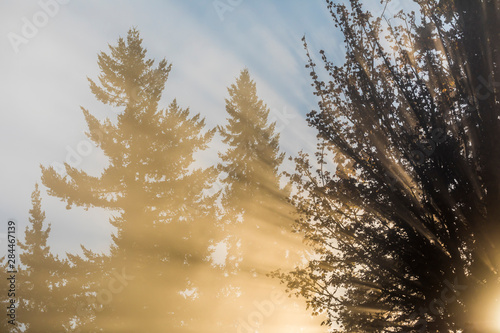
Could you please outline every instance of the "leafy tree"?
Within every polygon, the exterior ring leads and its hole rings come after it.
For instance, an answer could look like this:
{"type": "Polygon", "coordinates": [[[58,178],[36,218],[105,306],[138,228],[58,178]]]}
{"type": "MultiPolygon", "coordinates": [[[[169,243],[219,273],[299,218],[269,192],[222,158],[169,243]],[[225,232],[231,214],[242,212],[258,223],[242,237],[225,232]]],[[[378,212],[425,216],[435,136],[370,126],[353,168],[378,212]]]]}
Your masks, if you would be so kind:
{"type": "Polygon", "coordinates": [[[183,332],[192,330],[195,320],[189,308],[200,302],[198,284],[203,277],[197,273],[205,265],[214,221],[213,197],[203,195],[211,186],[216,173],[214,168],[195,168],[193,154],[206,148],[216,130],[206,130],[204,120],[198,115],[191,116],[189,110],[181,108],[175,100],[165,109],[159,109],[159,103],[171,66],[163,59],[154,68],[154,60],[147,59],[138,30],[131,29],[126,39],[120,38],[116,46],[110,46],[110,54],[101,52],[97,58],[101,72],[97,83],[89,79],[91,91],[100,102],[119,110],[116,120],[106,119],[101,121],[82,108],[89,130],[87,135],[107,156],[109,164],[99,176],[94,176],[65,164],[66,175],[59,174],[52,168],[42,167],[44,184],[49,188],[49,193],[66,202],[68,206],[99,207],[115,212],[109,222],[116,228],[109,260],[102,260],[91,253],[87,254],[102,264],[101,273],[88,288],[89,295],[95,302],[92,317],[96,327],[105,332],[165,332],[183,332]],[[116,283],[116,272],[124,275],[126,283],[110,287],[110,283],[116,283]]]}
{"type": "Polygon", "coordinates": [[[61,260],[50,252],[50,248],[47,243],[51,228],[50,224],[45,228],[45,213],[42,209],[39,187],[36,183],[32,196],[32,208],[30,212],[29,224],[25,231],[25,243],[19,242],[20,260],[23,266],[16,277],[16,286],[19,303],[19,308],[17,312],[18,321],[24,326],[23,332],[41,332],[58,331],[63,332],[68,325],[71,317],[67,312],[65,305],[66,301],[63,292],[65,281],[61,273],[66,269],[66,262],[61,260]]]}
{"type": "Polygon", "coordinates": [[[500,226],[498,222],[500,202],[499,124],[498,91],[498,41],[500,2],[495,0],[417,0],[418,12],[401,12],[391,18],[371,16],[358,0],[349,0],[350,6],[327,0],[327,5],[335,24],[344,35],[347,48],[345,63],[338,65],[332,62],[324,51],[320,52],[324,70],[317,66],[304,39],[319,110],[308,113],[308,123],[318,130],[317,165],[303,152],[296,159],[296,173],[290,176],[297,190],[292,200],[301,216],[296,223],[316,252],[307,265],[285,274],[276,272],[294,292],[304,295],[315,313],[326,312],[330,318],[323,322],[339,332],[459,332],[474,327],[483,332],[491,330],[491,305],[500,290],[498,284],[500,226]]]}

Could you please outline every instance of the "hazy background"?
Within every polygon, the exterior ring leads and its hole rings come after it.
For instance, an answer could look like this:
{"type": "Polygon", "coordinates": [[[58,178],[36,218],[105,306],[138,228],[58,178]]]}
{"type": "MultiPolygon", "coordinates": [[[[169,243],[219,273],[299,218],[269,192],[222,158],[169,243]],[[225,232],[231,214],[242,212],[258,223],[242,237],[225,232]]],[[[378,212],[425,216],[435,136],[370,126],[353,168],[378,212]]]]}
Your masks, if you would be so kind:
{"type": "MultiPolygon", "coordinates": [[[[150,58],[158,60],[165,58],[174,65],[163,96],[163,108],[175,97],[182,107],[189,107],[193,113],[200,113],[206,118],[209,128],[224,123],[227,88],[246,66],[257,84],[258,94],[269,106],[281,133],[281,148],[290,156],[301,150],[314,151],[316,134],[306,126],[305,114],[316,106],[305,62],[305,53],[301,40],[303,34],[307,37],[312,53],[317,53],[316,45],[331,45],[327,51],[339,60],[343,58],[342,39],[334,27],[323,0],[287,1],[242,0],[234,7],[225,0],[218,2],[230,5],[233,11],[220,12],[216,8],[217,2],[209,0],[177,1],[70,1],[60,4],[56,14],[48,17],[47,23],[38,28],[38,32],[15,50],[7,36],[12,32],[22,37],[23,19],[33,22],[33,17],[43,10],[39,2],[34,0],[24,1],[5,0],[0,3],[0,67],[1,79],[0,148],[2,159],[0,167],[0,220],[16,219],[22,231],[26,225],[34,183],[40,180],[40,164],[64,163],[69,148],[75,150],[79,142],[86,139],[84,132],[86,128],[80,105],[99,117],[109,116],[114,113],[95,100],[89,89],[87,78],[97,78],[97,52],[108,50],[107,44],[113,44],[133,26],[139,29],[150,58]],[[339,43],[319,42],[326,40],[339,43]]],[[[84,220],[77,209],[66,211],[62,202],[44,195],[42,190],[47,219],[53,226],[49,242],[54,252],[78,251],[80,243],[96,250],[106,250],[111,229],[95,219],[89,219],[90,214],[101,214],[97,209],[87,213],[84,220]]],[[[83,158],[78,167],[98,173],[106,162],[98,148],[89,155],[83,158]]],[[[210,164],[217,163],[216,153],[203,155],[203,160],[210,164]]],[[[400,3],[396,0],[387,10],[400,8],[400,3]]],[[[374,1],[374,14],[384,8],[374,1]]],[[[222,147],[215,138],[213,152],[222,147]]],[[[6,237],[1,229],[0,237],[6,237]]]]}
{"type": "MultiPolygon", "coordinates": [[[[17,220],[20,239],[28,222],[31,193],[36,182],[40,182],[40,164],[47,166],[65,162],[70,150],[76,150],[81,142],[88,141],[84,133],[86,126],[80,105],[99,118],[113,117],[113,110],[96,101],[89,88],[87,78],[96,79],[98,74],[97,53],[108,50],[108,44],[115,44],[118,37],[125,37],[129,28],[136,27],[141,33],[143,44],[148,50],[147,57],[158,60],[165,58],[173,65],[162,100],[161,108],[176,98],[181,107],[187,107],[205,117],[209,128],[225,124],[227,89],[246,66],[257,85],[258,96],[271,108],[270,120],[277,122],[277,129],[281,134],[280,147],[289,157],[301,150],[313,152],[316,145],[315,132],[307,127],[304,115],[316,106],[308,70],[304,66],[307,61],[301,39],[306,34],[312,55],[319,53],[314,45],[330,45],[326,51],[339,61],[343,58],[342,38],[335,29],[323,0],[289,1],[242,0],[223,14],[215,9],[218,3],[228,4],[228,0],[217,1],[81,1],[73,0],[59,6],[27,41],[15,49],[9,39],[15,34],[21,36],[26,20],[32,22],[43,10],[40,4],[48,1],[23,1],[5,0],[0,3],[0,58],[1,88],[0,149],[2,157],[0,167],[0,220],[3,226],[11,218],[17,220]]],[[[65,209],[65,204],[47,195],[42,185],[42,206],[52,227],[49,242],[53,252],[64,255],[65,252],[80,253],[80,243],[95,251],[107,251],[113,229],[109,224],[104,210],[92,209],[84,214],[81,208],[65,209]]],[[[106,163],[104,155],[95,147],[90,154],[71,164],[97,175],[106,163]]],[[[217,152],[226,150],[216,135],[210,150],[200,155],[199,164],[212,165],[218,163],[217,152]]],[[[5,241],[6,226],[0,228],[0,241],[5,241]]],[[[286,160],[283,167],[292,170],[293,166],[286,160]]],[[[400,2],[396,1],[391,10],[398,8],[400,2]]],[[[384,8],[377,6],[373,13],[379,12],[384,8]]]]}
{"type": "MultiPolygon", "coordinates": [[[[114,44],[119,36],[125,37],[129,27],[138,27],[149,57],[158,60],[165,58],[174,65],[163,96],[163,107],[176,97],[180,105],[206,117],[209,128],[224,123],[227,88],[235,79],[242,68],[247,67],[257,84],[258,93],[271,109],[281,133],[281,148],[290,156],[303,149],[311,151],[315,145],[314,132],[307,127],[304,117],[316,104],[312,94],[301,38],[305,33],[313,46],[317,40],[331,39],[334,31],[323,0],[301,1],[243,1],[232,10],[223,13],[222,20],[212,1],[72,1],[60,5],[57,13],[25,44],[20,44],[17,54],[7,35],[12,32],[21,36],[25,17],[31,22],[42,9],[37,1],[19,1],[7,0],[0,3],[0,54],[2,103],[0,139],[2,162],[0,166],[0,221],[15,218],[22,232],[27,222],[30,198],[34,185],[40,178],[39,164],[47,165],[65,161],[69,148],[75,150],[79,142],[86,139],[83,133],[86,128],[80,105],[99,117],[111,116],[113,112],[95,100],[89,89],[87,77],[97,78],[97,52],[108,50],[107,43],[114,44]]],[[[80,243],[96,250],[106,250],[110,237],[111,227],[103,225],[100,218],[93,219],[88,216],[104,214],[96,209],[81,215],[78,208],[67,212],[64,204],[45,195],[42,186],[43,206],[47,214],[47,221],[52,223],[52,232],[49,242],[55,253],[78,252],[80,243]]],[[[94,149],[90,155],[83,157],[78,167],[97,173],[106,163],[99,149],[94,149]]],[[[205,163],[216,163],[216,153],[203,155],[205,163]]],[[[214,152],[220,144],[217,137],[214,143],[214,152]]]]}

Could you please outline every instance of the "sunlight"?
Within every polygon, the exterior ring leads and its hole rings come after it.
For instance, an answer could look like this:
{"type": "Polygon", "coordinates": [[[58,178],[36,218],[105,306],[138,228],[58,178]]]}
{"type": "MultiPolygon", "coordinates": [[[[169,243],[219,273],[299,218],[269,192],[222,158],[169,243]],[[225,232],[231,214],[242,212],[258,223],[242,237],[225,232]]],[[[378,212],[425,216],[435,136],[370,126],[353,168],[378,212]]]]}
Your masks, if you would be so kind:
{"type": "Polygon", "coordinates": [[[494,308],[491,315],[490,315],[492,319],[492,327],[495,332],[500,332],[500,303],[498,297],[495,301],[494,306],[494,308]]]}
{"type": "Polygon", "coordinates": [[[500,293],[498,293],[493,297],[488,297],[484,292],[483,297],[484,300],[490,299],[487,302],[482,304],[482,306],[478,307],[478,311],[475,316],[476,319],[477,320],[471,323],[473,328],[482,332],[500,333],[500,293]]]}

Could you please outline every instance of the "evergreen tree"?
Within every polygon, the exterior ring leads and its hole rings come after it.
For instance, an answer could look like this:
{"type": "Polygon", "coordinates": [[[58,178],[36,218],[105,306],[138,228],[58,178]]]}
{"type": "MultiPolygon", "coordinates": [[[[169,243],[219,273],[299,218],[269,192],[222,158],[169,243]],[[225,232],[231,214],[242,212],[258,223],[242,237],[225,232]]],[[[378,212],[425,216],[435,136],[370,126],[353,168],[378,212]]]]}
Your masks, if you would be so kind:
{"type": "MultiPolygon", "coordinates": [[[[113,295],[123,290],[128,285],[128,275],[122,277],[122,279],[117,279],[116,269],[110,273],[102,271],[112,266],[111,258],[104,254],[97,254],[81,246],[83,252],[83,256],[67,253],[69,267],[63,272],[66,283],[62,291],[66,298],[68,306],[67,307],[71,314],[71,324],[69,327],[69,332],[81,333],[82,332],[99,332],[101,323],[95,320],[96,318],[113,299],[113,295]]],[[[117,273],[123,275],[121,271],[117,273]]]]}
{"type": "Polygon", "coordinates": [[[108,264],[99,268],[103,274],[97,279],[103,282],[104,287],[95,282],[91,293],[100,308],[95,313],[95,326],[106,332],[183,332],[192,330],[195,318],[189,309],[200,301],[198,286],[202,277],[197,273],[205,264],[214,223],[213,198],[203,194],[210,188],[215,175],[214,168],[195,168],[193,154],[206,148],[215,130],[205,130],[204,120],[198,115],[190,116],[189,110],[181,108],[175,100],[164,110],[158,106],[171,67],[164,59],[154,68],[154,61],[147,58],[138,31],[131,29],[126,39],[119,38],[117,46],[110,46],[111,53],[100,52],[98,62],[101,72],[98,83],[89,79],[92,92],[102,103],[121,109],[115,122],[109,119],[101,121],[82,108],[89,130],[87,135],[107,156],[109,164],[99,177],[94,176],[65,164],[67,175],[60,175],[52,168],[42,168],[44,184],[49,188],[49,193],[67,202],[68,206],[99,207],[116,212],[110,223],[116,228],[108,264]],[[108,286],[115,281],[117,272],[124,275],[126,281],[120,289],[116,284],[116,294],[108,286]]]}
{"type": "MultiPolygon", "coordinates": [[[[226,186],[223,196],[222,203],[229,213],[227,214],[234,227],[230,234],[234,236],[236,243],[241,240],[241,258],[240,269],[248,271],[254,271],[261,265],[264,258],[271,259],[268,246],[264,246],[266,235],[273,237],[280,235],[288,220],[285,212],[287,193],[280,186],[279,168],[285,155],[279,151],[279,133],[275,133],[275,123],[268,123],[269,110],[262,100],[258,99],[255,82],[251,80],[249,72],[246,68],[241,73],[237,80],[228,90],[230,98],[226,100],[226,111],[229,116],[227,125],[219,128],[224,142],[230,148],[224,153],[220,153],[221,163],[218,168],[226,176],[222,181],[226,186]],[[243,223],[236,223],[239,217],[243,223]]],[[[275,245],[280,241],[276,238],[271,240],[275,245]]]]}
{"type": "Polygon", "coordinates": [[[462,332],[472,326],[483,332],[493,331],[491,324],[497,319],[490,308],[500,291],[498,282],[500,226],[498,222],[500,194],[499,136],[500,116],[498,105],[498,42],[500,2],[496,0],[430,0],[416,1],[420,8],[418,13],[401,12],[392,18],[375,18],[363,9],[360,0],[350,0],[350,6],[326,1],[336,25],[344,35],[347,51],[345,63],[339,66],[332,62],[324,51],[320,51],[325,71],[316,66],[313,54],[307,53],[319,109],[308,114],[309,124],[318,130],[319,146],[316,169],[305,153],[296,158],[297,173],[292,176],[297,192],[292,199],[300,215],[297,224],[318,253],[304,266],[281,276],[291,289],[306,296],[313,311],[329,313],[328,326],[336,322],[339,332],[462,332]]]}
{"type": "MultiPolygon", "coordinates": [[[[222,204],[225,214],[225,243],[228,248],[228,257],[225,268],[227,277],[222,280],[226,287],[226,294],[219,302],[227,302],[228,314],[232,310],[235,317],[242,315],[243,319],[254,310],[255,302],[264,299],[269,299],[272,290],[277,287],[273,281],[266,276],[276,267],[293,267],[285,265],[293,259],[291,253],[298,252],[300,240],[293,237],[291,228],[293,220],[291,217],[292,207],[287,201],[289,189],[280,186],[280,169],[284,156],[279,147],[279,134],[275,130],[275,123],[269,123],[269,108],[258,98],[255,83],[251,78],[248,69],[243,69],[235,83],[228,88],[229,97],[226,101],[226,109],[228,116],[228,125],[218,127],[224,143],[229,146],[226,152],[219,154],[222,162],[219,166],[225,188],[222,194],[222,204]]],[[[274,315],[282,311],[292,311],[283,305],[274,315]]]]}
{"type": "Polygon", "coordinates": [[[47,243],[51,228],[50,224],[45,228],[45,213],[42,209],[39,187],[36,183],[32,198],[32,206],[29,220],[30,224],[25,229],[25,243],[19,241],[20,259],[23,267],[17,275],[17,294],[19,298],[18,320],[25,327],[24,332],[64,332],[70,321],[70,317],[65,306],[65,300],[62,291],[65,284],[62,273],[66,268],[66,263],[60,260],[50,252],[50,248],[47,243]]]}

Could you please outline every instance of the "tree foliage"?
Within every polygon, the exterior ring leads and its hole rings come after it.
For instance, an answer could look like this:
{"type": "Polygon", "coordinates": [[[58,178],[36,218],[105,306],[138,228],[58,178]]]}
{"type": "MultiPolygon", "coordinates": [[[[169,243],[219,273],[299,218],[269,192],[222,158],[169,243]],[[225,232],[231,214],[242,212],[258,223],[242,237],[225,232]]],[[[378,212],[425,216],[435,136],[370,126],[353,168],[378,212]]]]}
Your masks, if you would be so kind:
{"type": "Polygon", "coordinates": [[[214,220],[214,198],[204,194],[211,187],[215,174],[215,168],[201,168],[194,165],[194,153],[206,149],[216,130],[206,130],[204,121],[199,114],[192,116],[188,110],[179,106],[175,100],[165,109],[160,108],[159,104],[171,67],[166,60],[161,60],[155,67],[154,60],[146,58],[146,50],[137,30],[131,29],[126,39],[120,38],[116,46],[110,46],[110,53],[101,52],[98,57],[100,72],[97,83],[89,79],[91,91],[98,100],[118,112],[115,119],[99,120],[83,107],[82,111],[89,129],[87,135],[103,152],[110,162],[98,177],[66,164],[66,175],[59,174],[52,168],[43,168],[43,182],[49,189],[49,193],[66,202],[68,206],[99,207],[114,213],[109,222],[116,228],[109,260],[101,260],[89,251],[87,258],[93,257],[95,263],[101,262],[101,274],[92,282],[87,294],[97,300],[92,311],[96,329],[107,332],[163,332],[166,326],[170,332],[193,330],[196,319],[190,309],[200,301],[200,286],[204,281],[196,272],[206,263],[214,220]],[[109,287],[116,271],[130,278],[121,287],[109,287]]]}
{"type": "Polygon", "coordinates": [[[226,100],[226,111],[229,117],[227,125],[219,127],[223,141],[229,148],[224,152],[219,154],[222,161],[218,168],[224,176],[222,183],[227,186],[222,194],[222,204],[226,211],[226,218],[232,227],[228,233],[233,240],[231,248],[236,249],[236,243],[241,242],[240,254],[234,253],[240,262],[239,269],[247,272],[256,271],[256,267],[261,267],[265,257],[271,260],[268,243],[276,244],[280,241],[277,237],[289,221],[286,209],[290,209],[286,202],[287,194],[286,189],[280,187],[280,167],[285,154],[279,151],[279,133],[275,133],[275,123],[269,123],[268,117],[270,111],[263,101],[258,98],[255,83],[250,77],[249,71],[244,69],[234,84],[228,88],[230,98],[226,100]],[[276,238],[266,242],[263,238],[270,234],[276,238]]]}
{"type": "MultiPolygon", "coordinates": [[[[0,275],[2,281],[6,281],[6,287],[0,298],[0,303],[7,312],[0,324],[2,332],[16,333],[21,332],[35,332],[48,331],[55,329],[63,332],[69,324],[70,318],[64,314],[66,300],[62,292],[65,286],[65,279],[60,275],[67,263],[51,253],[47,242],[51,229],[50,225],[45,225],[45,213],[42,209],[40,191],[37,183],[31,197],[32,206],[29,212],[29,223],[25,230],[23,243],[18,239],[19,225],[14,221],[14,225],[9,224],[9,235],[7,239],[8,249],[8,255],[1,258],[2,268],[0,275]],[[14,307],[12,312],[9,310],[13,302],[14,307]]],[[[5,242],[0,244],[5,246],[5,242]]]]}
{"type": "MultiPolygon", "coordinates": [[[[221,274],[216,278],[218,287],[213,288],[219,292],[216,300],[221,322],[226,322],[223,331],[246,331],[252,327],[256,328],[256,322],[245,322],[251,313],[255,312],[255,304],[263,300],[269,304],[270,295],[278,289],[277,282],[267,276],[276,265],[283,267],[294,267],[289,264],[293,256],[292,246],[300,243],[300,239],[288,232],[293,221],[290,217],[292,207],[287,201],[288,189],[280,185],[281,167],[284,156],[279,147],[279,134],[276,130],[276,123],[269,120],[270,109],[257,95],[256,83],[252,79],[248,70],[244,69],[228,89],[229,96],[226,100],[227,124],[218,127],[222,140],[228,148],[219,154],[221,161],[218,167],[223,188],[220,194],[221,209],[220,224],[221,230],[219,238],[227,252],[224,262],[220,267],[221,274]],[[235,327],[235,318],[239,319],[235,327]]],[[[277,317],[284,313],[291,314],[291,309],[283,306],[273,314],[277,317]]],[[[259,327],[263,332],[267,332],[266,327],[259,327]]]]}
{"type": "Polygon", "coordinates": [[[308,123],[318,131],[318,147],[315,164],[304,152],[296,158],[296,173],[290,176],[297,190],[291,199],[300,214],[297,227],[316,251],[306,266],[280,276],[291,290],[304,295],[315,313],[327,312],[329,319],[324,322],[340,332],[458,332],[472,325],[486,332],[487,305],[499,291],[498,284],[500,226],[498,222],[500,202],[499,146],[498,69],[499,2],[495,0],[417,0],[418,12],[400,12],[393,17],[374,17],[363,8],[361,1],[352,0],[346,5],[326,0],[334,22],[345,38],[346,52],[345,64],[334,64],[324,51],[320,51],[322,66],[317,65],[304,39],[315,94],[319,100],[318,110],[308,113],[308,123]]]}

